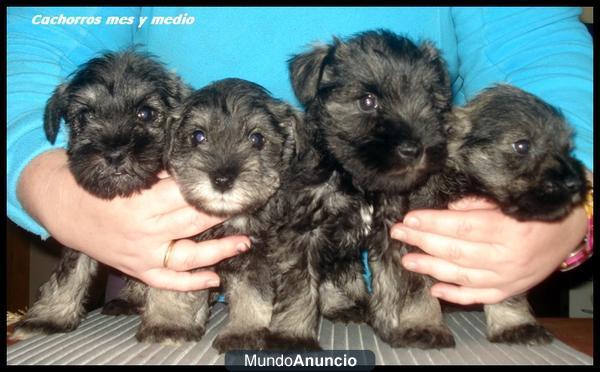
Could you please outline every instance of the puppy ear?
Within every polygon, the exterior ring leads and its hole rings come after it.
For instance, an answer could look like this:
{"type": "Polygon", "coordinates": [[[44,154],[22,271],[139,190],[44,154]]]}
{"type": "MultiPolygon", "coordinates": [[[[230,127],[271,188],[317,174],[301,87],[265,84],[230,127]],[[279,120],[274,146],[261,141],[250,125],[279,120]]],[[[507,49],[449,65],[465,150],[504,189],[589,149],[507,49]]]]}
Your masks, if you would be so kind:
{"type": "Polygon", "coordinates": [[[286,139],[284,145],[284,153],[283,157],[287,162],[293,158],[300,158],[306,149],[308,139],[305,133],[303,115],[300,111],[295,109],[290,105],[282,101],[274,100],[267,105],[269,109],[278,122],[279,127],[283,129],[286,134],[286,139]]]}
{"type": "Polygon", "coordinates": [[[308,52],[296,55],[291,58],[288,63],[293,90],[300,103],[305,106],[316,97],[319,84],[323,76],[325,62],[326,58],[330,53],[333,47],[326,45],[321,45],[315,47],[308,52]]]}
{"type": "Polygon", "coordinates": [[[174,72],[169,73],[169,78],[166,83],[167,99],[169,106],[173,108],[179,106],[183,100],[184,100],[192,93],[192,88],[187,84],[174,72]]]}
{"type": "Polygon", "coordinates": [[[444,114],[444,127],[448,136],[452,140],[458,140],[463,138],[470,132],[472,127],[472,123],[469,118],[469,112],[467,108],[454,107],[451,111],[444,114]]]}
{"type": "Polygon", "coordinates": [[[68,84],[60,84],[54,91],[52,95],[48,100],[46,104],[43,121],[44,123],[44,128],[46,136],[51,143],[54,144],[59,130],[61,120],[65,114],[67,98],[67,90],[68,84]]]}
{"type": "Polygon", "coordinates": [[[444,128],[447,135],[447,141],[448,159],[454,159],[460,156],[462,146],[472,127],[472,123],[469,118],[467,109],[456,107],[450,111],[443,114],[444,128]]]}
{"type": "Polygon", "coordinates": [[[419,48],[423,55],[423,56],[430,64],[434,69],[436,73],[436,81],[433,82],[433,89],[432,94],[435,106],[437,108],[441,111],[449,111],[452,106],[452,94],[450,80],[445,60],[441,56],[439,50],[430,42],[426,41],[421,44],[419,48]]]}
{"type": "Polygon", "coordinates": [[[176,134],[179,129],[181,125],[182,119],[182,114],[183,108],[180,106],[178,106],[174,109],[173,109],[166,121],[165,139],[165,143],[162,160],[164,169],[166,169],[170,174],[169,167],[169,160],[174,147],[175,140],[176,134]]]}

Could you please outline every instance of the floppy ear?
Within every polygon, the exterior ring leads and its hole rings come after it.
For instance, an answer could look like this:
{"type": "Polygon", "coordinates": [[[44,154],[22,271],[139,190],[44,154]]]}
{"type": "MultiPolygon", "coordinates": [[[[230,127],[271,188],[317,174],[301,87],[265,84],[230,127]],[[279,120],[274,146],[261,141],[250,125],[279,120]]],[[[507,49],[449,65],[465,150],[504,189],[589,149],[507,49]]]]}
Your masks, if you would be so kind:
{"type": "Polygon", "coordinates": [[[301,104],[305,106],[316,97],[319,84],[323,76],[323,72],[326,59],[332,50],[334,46],[317,46],[308,52],[293,56],[288,62],[289,71],[293,89],[296,96],[301,104]]]}
{"type": "Polygon", "coordinates": [[[169,106],[173,108],[177,106],[191,94],[192,88],[183,81],[177,74],[170,72],[168,81],[166,82],[167,90],[167,99],[169,106]]]}
{"type": "Polygon", "coordinates": [[[432,93],[435,107],[442,111],[449,111],[452,106],[452,94],[450,80],[445,60],[441,56],[439,50],[430,42],[425,41],[419,47],[424,57],[435,69],[437,78],[433,85],[433,89],[432,93]]]}
{"type": "Polygon", "coordinates": [[[468,113],[468,109],[459,107],[454,107],[451,111],[444,114],[444,127],[447,134],[450,139],[458,140],[465,137],[470,131],[472,127],[472,124],[469,118],[468,113]]]}
{"type": "Polygon", "coordinates": [[[169,116],[166,121],[165,140],[165,147],[164,145],[162,160],[164,169],[170,173],[169,168],[169,161],[171,153],[173,150],[176,134],[177,130],[180,128],[182,119],[182,107],[178,107],[173,110],[169,116]]]}
{"type": "Polygon", "coordinates": [[[46,104],[43,121],[44,121],[44,128],[46,136],[51,143],[54,144],[59,130],[61,120],[65,114],[67,98],[67,90],[68,84],[60,84],[55,90],[52,95],[48,100],[46,104]]]}
{"type": "Polygon", "coordinates": [[[286,162],[288,162],[294,158],[299,158],[306,151],[308,138],[304,126],[303,115],[300,111],[295,109],[290,105],[282,101],[274,99],[273,101],[269,102],[268,107],[270,111],[274,116],[278,122],[279,127],[282,128],[286,135],[286,139],[284,143],[284,152],[283,157],[286,162]]]}

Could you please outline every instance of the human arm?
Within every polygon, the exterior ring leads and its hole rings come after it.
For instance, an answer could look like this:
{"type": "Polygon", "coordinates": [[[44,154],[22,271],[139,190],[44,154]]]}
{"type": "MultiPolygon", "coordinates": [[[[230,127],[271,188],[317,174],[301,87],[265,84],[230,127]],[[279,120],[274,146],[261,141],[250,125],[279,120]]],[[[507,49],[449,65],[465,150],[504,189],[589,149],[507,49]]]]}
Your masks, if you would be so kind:
{"type": "Polygon", "coordinates": [[[116,198],[110,201],[100,199],[83,190],[75,181],[67,166],[66,152],[62,148],[42,153],[27,165],[18,182],[18,197],[25,210],[58,241],[68,247],[82,252],[125,273],[140,279],[153,287],[185,291],[202,289],[219,285],[219,278],[213,271],[186,272],[192,269],[208,266],[245,250],[251,245],[247,237],[237,236],[197,243],[183,238],[198,234],[222,220],[198,212],[186,203],[174,181],[169,177],[163,177],[154,187],[128,198],[116,198]],[[163,268],[163,260],[168,244],[175,239],[181,239],[174,246],[169,259],[168,268],[163,268]]]}

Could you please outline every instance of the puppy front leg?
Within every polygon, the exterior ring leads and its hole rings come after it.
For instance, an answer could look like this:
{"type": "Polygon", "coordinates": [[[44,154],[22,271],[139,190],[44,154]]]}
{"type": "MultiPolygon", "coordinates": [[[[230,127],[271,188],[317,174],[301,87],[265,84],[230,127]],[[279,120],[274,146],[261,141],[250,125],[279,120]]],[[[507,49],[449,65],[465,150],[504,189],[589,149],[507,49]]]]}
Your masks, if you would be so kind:
{"type": "Polygon", "coordinates": [[[309,245],[295,245],[297,249],[291,250],[295,254],[283,256],[273,261],[279,264],[273,280],[275,291],[272,319],[269,328],[269,333],[265,348],[279,350],[321,350],[317,337],[317,331],[319,315],[318,306],[318,275],[316,271],[316,257],[312,257],[311,252],[302,248],[309,245]]]}
{"type": "Polygon", "coordinates": [[[252,272],[220,274],[224,282],[225,294],[229,308],[229,318],[227,324],[213,342],[213,347],[222,353],[232,350],[260,350],[264,348],[264,343],[272,313],[273,299],[273,294],[270,283],[254,283],[251,276],[256,277],[252,272]]]}
{"type": "Polygon", "coordinates": [[[146,293],[148,286],[136,279],[128,277],[125,286],[120,292],[118,297],[107,302],[103,307],[101,313],[105,315],[110,315],[114,316],[121,315],[132,315],[141,314],[145,303],[146,293]]]}
{"type": "Polygon", "coordinates": [[[395,346],[415,347],[423,349],[454,347],[455,343],[454,338],[449,328],[444,322],[439,300],[430,294],[430,290],[432,283],[432,279],[426,276],[412,272],[404,271],[403,274],[405,285],[407,286],[406,297],[399,316],[401,329],[401,333],[397,334],[391,343],[395,346]]]}
{"type": "Polygon", "coordinates": [[[18,339],[24,339],[37,334],[48,334],[72,331],[78,326],[86,313],[85,302],[93,280],[98,272],[98,262],[82,253],[65,247],[61,260],[49,279],[40,289],[38,298],[34,304],[28,311],[23,319],[17,324],[16,329],[12,336],[18,339]]]}
{"type": "Polygon", "coordinates": [[[393,261],[394,259],[398,260],[400,256],[399,252],[389,252],[379,253],[380,244],[373,243],[375,249],[370,249],[369,253],[372,276],[372,293],[369,302],[367,321],[381,339],[389,343],[394,339],[394,333],[397,333],[400,327],[400,310],[403,305],[403,296],[401,292],[401,271],[397,270],[396,266],[393,261]]]}
{"type": "Polygon", "coordinates": [[[141,323],[136,335],[137,340],[143,342],[154,342],[168,344],[176,344],[187,341],[198,341],[204,333],[209,311],[209,291],[205,290],[189,292],[170,291],[149,287],[147,291],[146,302],[141,318],[141,323]]]}
{"type": "Polygon", "coordinates": [[[431,278],[404,270],[400,263],[403,248],[402,243],[382,237],[381,241],[389,245],[386,250],[372,261],[373,283],[373,291],[369,305],[369,323],[382,340],[394,347],[414,347],[424,349],[450,347],[455,345],[453,336],[449,329],[444,323],[440,305],[438,300],[430,295],[431,278]]]}
{"type": "Polygon", "coordinates": [[[540,345],[552,342],[553,338],[551,334],[535,320],[525,294],[515,296],[497,304],[485,305],[484,309],[486,316],[488,336],[488,340],[492,342],[515,344],[540,345]]]}
{"type": "Polygon", "coordinates": [[[366,321],[366,314],[369,298],[365,282],[362,273],[363,267],[359,261],[348,264],[345,271],[324,280],[319,287],[319,308],[323,316],[332,321],[349,322],[356,322],[358,323],[366,321]]]}

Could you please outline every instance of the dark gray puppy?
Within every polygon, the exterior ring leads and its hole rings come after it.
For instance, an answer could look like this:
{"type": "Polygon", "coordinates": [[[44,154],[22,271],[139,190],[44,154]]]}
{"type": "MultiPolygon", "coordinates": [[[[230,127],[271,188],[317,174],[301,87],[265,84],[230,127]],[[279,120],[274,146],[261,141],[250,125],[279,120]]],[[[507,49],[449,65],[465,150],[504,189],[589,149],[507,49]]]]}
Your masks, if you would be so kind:
{"type": "MultiPolygon", "coordinates": [[[[194,238],[199,241],[237,234],[247,234],[254,243],[250,251],[222,262],[215,267],[221,278],[221,284],[230,307],[229,323],[215,341],[215,347],[222,351],[234,348],[257,348],[270,321],[273,295],[267,252],[263,242],[264,231],[276,223],[269,221],[270,208],[275,206],[270,200],[290,177],[291,163],[296,161],[298,145],[296,131],[302,117],[291,106],[270,96],[266,90],[256,84],[239,79],[225,79],[209,85],[191,94],[182,106],[171,128],[169,145],[164,157],[169,172],[175,179],[186,201],[204,213],[230,218],[223,223],[194,238]]],[[[170,343],[200,339],[204,332],[209,310],[209,290],[190,292],[177,292],[148,288],[142,313],[142,322],[136,337],[141,341],[170,343]]],[[[129,301],[130,290],[122,295],[124,301],[129,301]]]]}
{"type": "MultiPolygon", "coordinates": [[[[571,130],[560,112],[535,96],[520,89],[507,85],[499,85],[482,91],[463,108],[456,108],[447,123],[449,156],[444,171],[431,177],[426,186],[411,195],[411,207],[446,208],[448,203],[469,195],[483,196],[497,203],[505,214],[521,221],[535,220],[548,221],[557,221],[569,214],[575,206],[584,202],[587,189],[583,165],[571,155],[571,130]]],[[[548,343],[553,339],[544,328],[537,323],[524,294],[484,308],[486,314],[489,340],[493,342],[521,343],[534,345],[548,343]]]]}
{"type": "Polygon", "coordinates": [[[293,58],[290,65],[293,85],[296,95],[306,108],[306,123],[316,126],[331,160],[339,173],[351,178],[353,187],[364,193],[363,202],[373,208],[372,230],[367,243],[373,278],[372,294],[369,303],[368,321],[378,335],[386,342],[395,347],[404,346],[425,348],[453,346],[454,342],[452,334],[444,323],[439,302],[429,294],[431,278],[404,270],[399,262],[401,257],[410,247],[389,237],[389,227],[403,218],[409,207],[407,195],[425,182],[430,174],[440,171],[446,156],[446,144],[443,126],[444,116],[451,108],[451,91],[445,64],[437,50],[429,42],[417,46],[410,40],[385,30],[363,32],[346,40],[335,39],[331,45],[321,46],[293,58]]]}
{"type": "MultiPolygon", "coordinates": [[[[157,174],[162,168],[162,156],[166,142],[167,118],[189,90],[176,75],[168,72],[164,66],[148,55],[131,50],[118,53],[107,53],[84,64],[73,74],[69,81],[58,86],[47,103],[44,118],[44,128],[49,141],[54,142],[58,133],[60,123],[63,118],[69,129],[69,138],[67,150],[69,167],[79,185],[98,198],[109,199],[119,196],[124,197],[148,188],[158,181],[157,174]]],[[[71,331],[77,327],[85,314],[84,306],[89,288],[97,273],[98,263],[84,254],[65,248],[62,258],[50,279],[41,287],[37,300],[17,327],[14,336],[18,338],[24,338],[37,333],[50,333],[71,331]]]]}
{"type": "MultiPolygon", "coordinates": [[[[187,201],[206,213],[234,217],[195,238],[202,240],[237,234],[249,234],[253,243],[250,251],[222,262],[216,266],[229,307],[229,323],[212,345],[221,352],[237,349],[318,349],[317,332],[319,309],[319,292],[329,292],[328,303],[321,305],[326,315],[361,313],[360,306],[366,304],[366,288],[361,275],[357,227],[360,220],[360,199],[345,191],[343,186],[351,187],[327,162],[315,145],[314,128],[303,124],[299,115],[290,106],[272,98],[260,86],[237,79],[226,79],[199,90],[186,101],[179,122],[173,127],[171,147],[167,157],[169,171],[173,174],[187,201]]],[[[181,293],[149,289],[138,339],[159,342],[197,339],[202,335],[208,311],[208,291],[181,293]]]]}

